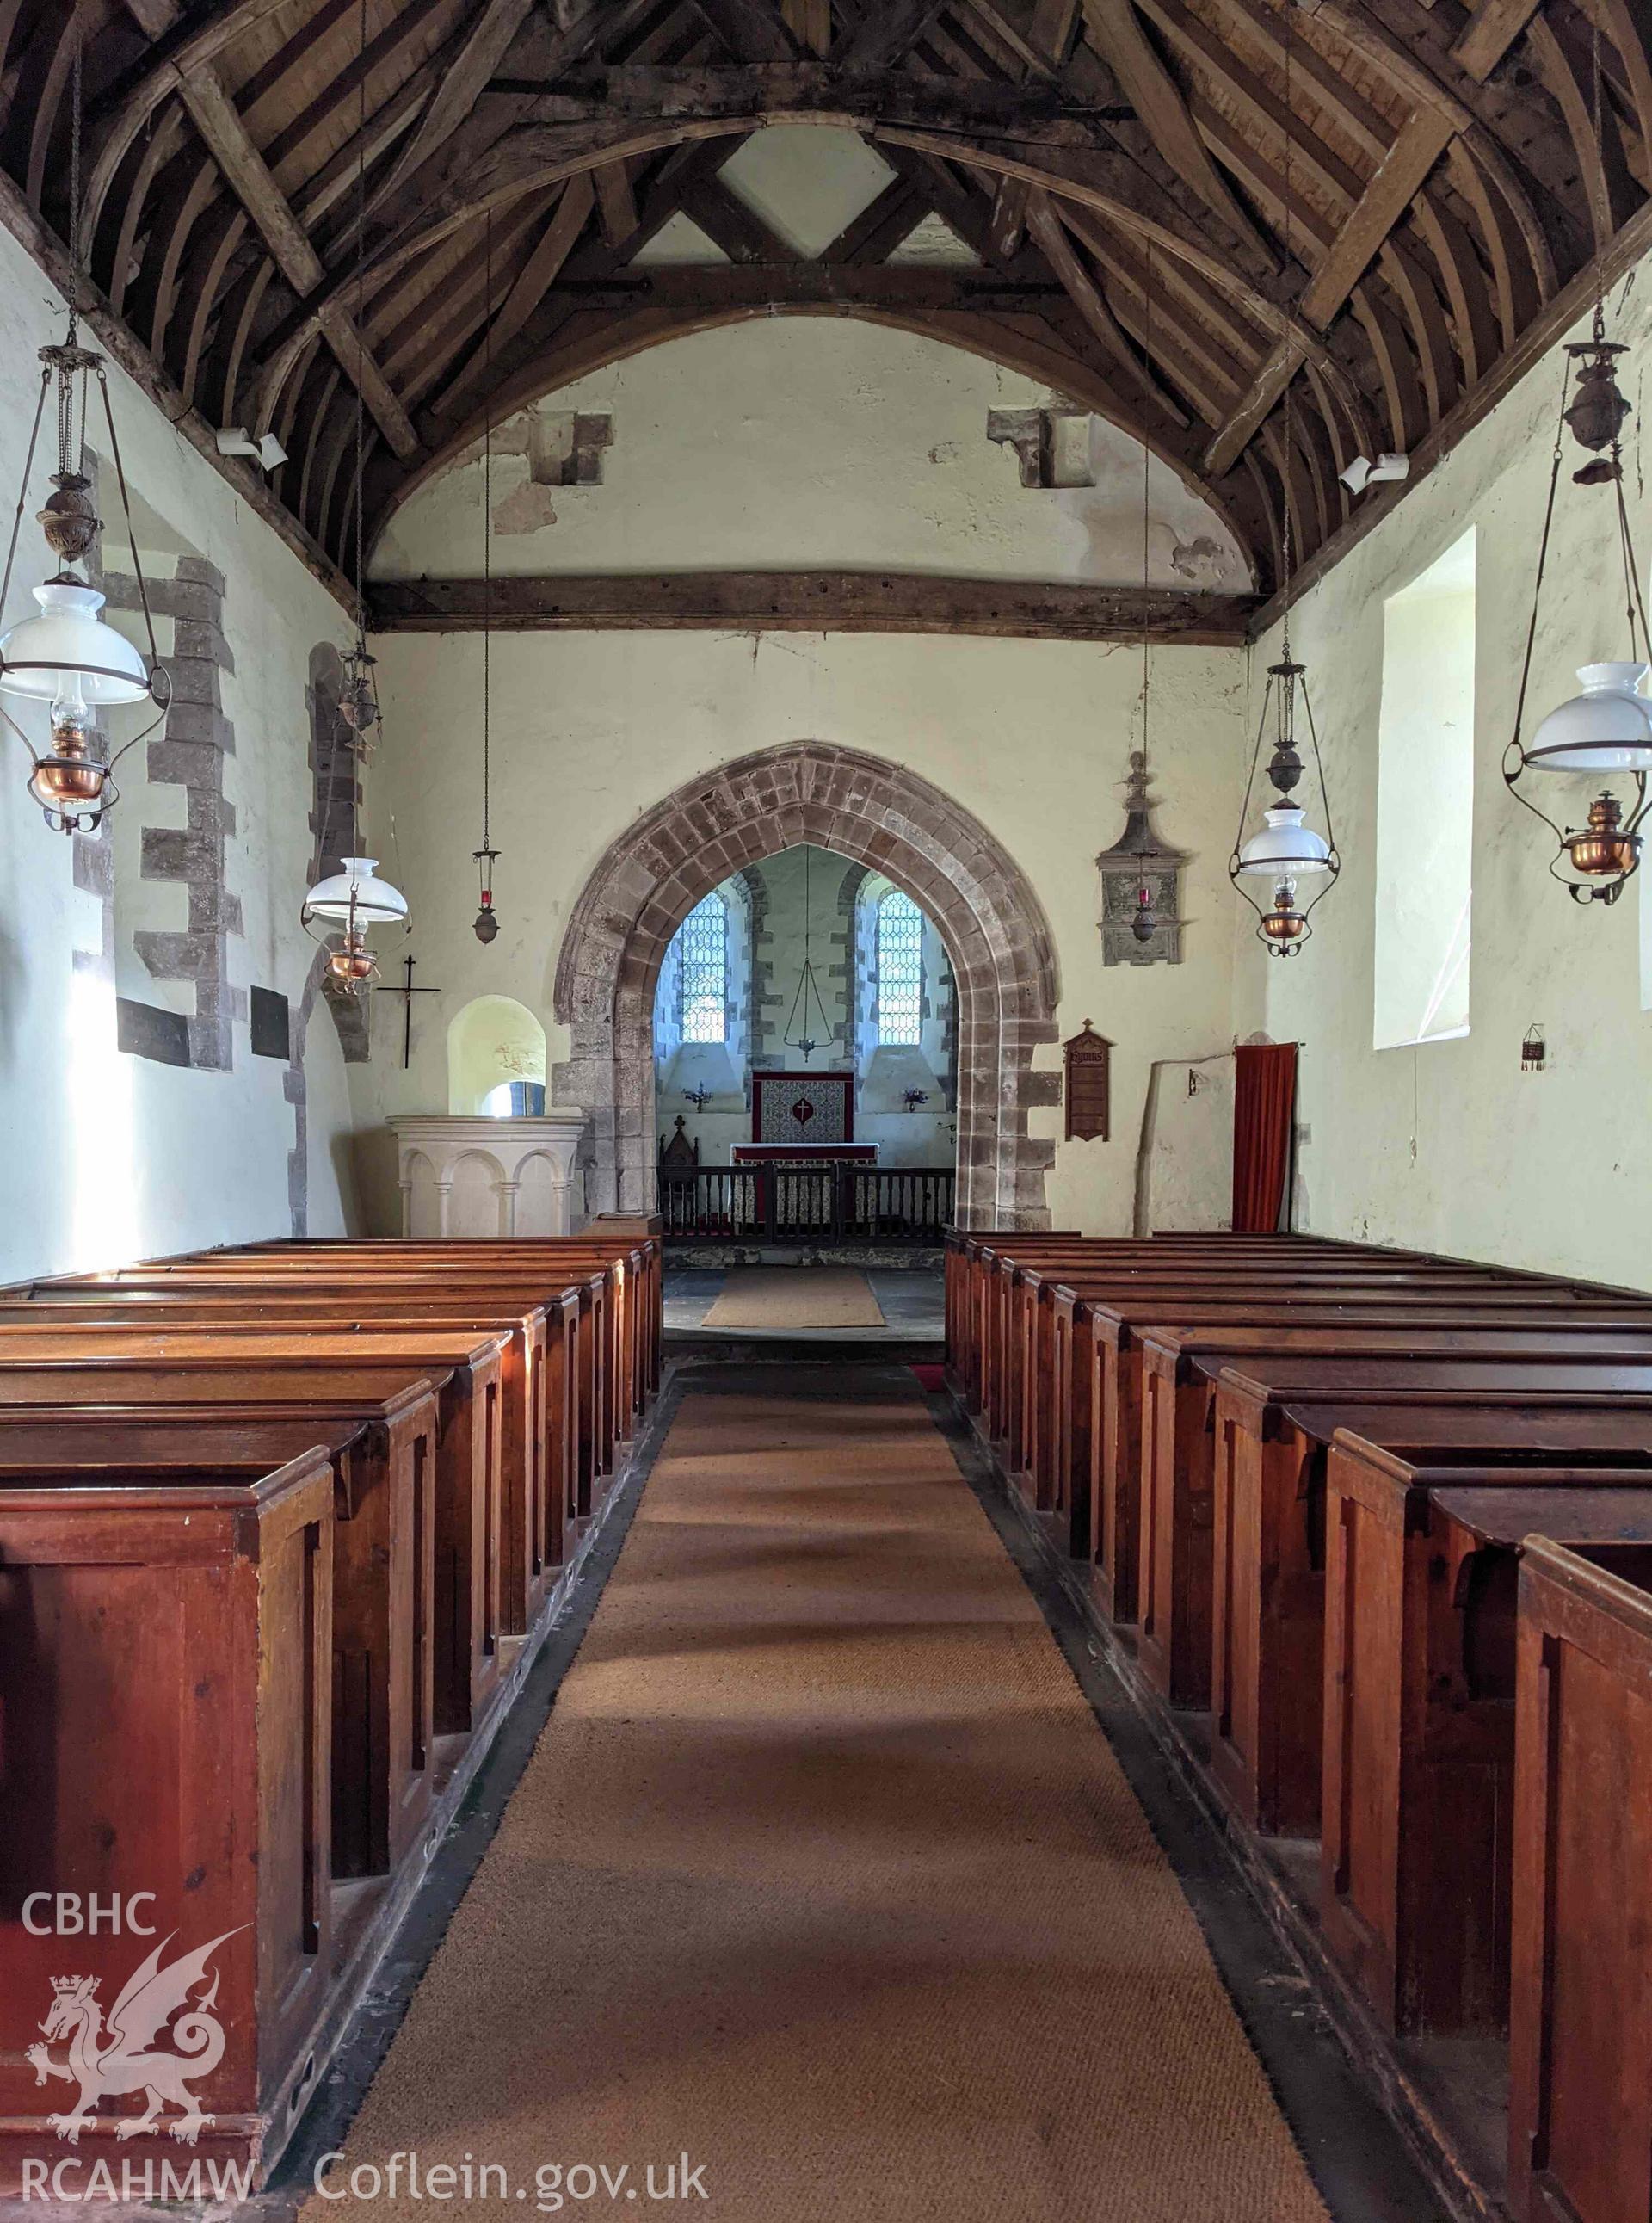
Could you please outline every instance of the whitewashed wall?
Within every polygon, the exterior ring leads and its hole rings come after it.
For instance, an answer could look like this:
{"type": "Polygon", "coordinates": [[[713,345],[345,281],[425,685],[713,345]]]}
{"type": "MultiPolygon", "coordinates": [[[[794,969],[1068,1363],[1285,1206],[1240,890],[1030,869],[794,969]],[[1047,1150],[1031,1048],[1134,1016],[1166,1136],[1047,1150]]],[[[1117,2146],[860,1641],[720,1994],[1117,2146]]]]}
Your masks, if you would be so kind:
{"type": "MultiPolygon", "coordinates": [[[[1015,455],[986,437],[989,411],[1039,407],[1052,397],[1025,378],[927,338],[852,320],[807,317],[744,322],[657,347],[556,392],[494,434],[493,564],[497,573],[662,571],[797,566],[1137,583],[1142,576],[1141,447],[1100,419],[1090,420],[1091,487],[1033,490],[1021,486],[1015,455]],[[575,412],[612,413],[601,485],[550,487],[530,483],[531,423],[575,412]]],[[[398,513],[378,547],[373,569],[381,577],[481,575],[482,463],[474,457],[432,482],[398,513]]],[[[1151,567],[1157,583],[1243,589],[1248,570],[1226,526],[1161,463],[1153,463],[1151,567]]]]}
{"type": "MultiPolygon", "coordinates": [[[[1652,1024],[1643,1011],[1642,935],[1652,870],[1612,909],[1573,906],[1547,877],[1548,837],[1505,793],[1498,764],[1511,731],[1560,391],[1559,353],[1548,359],[1302,603],[1294,644],[1310,668],[1346,872],[1316,916],[1316,938],[1301,958],[1277,963],[1248,941],[1238,950],[1236,1024],[1303,1042],[1299,1220],[1308,1228],[1652,1286],[1652,1165],[1643,1147],[1644,1107],[1652,1081],[1652,1024]],[[1476,740],[1470,1032],[1460,1039],[1373,1050],[1374,870],[1385,601],[1441,557],[1472,524],[1477,527],[1476,740]],[[1548,1069],[1523,1075],[1521,1039],[1535,1020],[1548,1036],[1548,1069]]],[[[1609,489],[1576,489],[1568,474],[1583,457],[1568,445],[1531,684],[1536,715],[1577,691],[1576,664],[1625,653],[1622,582],[1609,489]]],[[[1652,352],[1652,311],[1643,270],[1617,334],[1633,343],[1621,375],[1624,394],[1638,402],[1652,352]]],[[[1627,484],[1643,562],[1652,556],[1652,513],[1632,432],[1627,484]]],[[[1550,778],[1544,789],[1579,823],[1591,784],[1550,778]]],[[[1419,784],[1412,805],[1421,831],[1430,795],[1419,784]]]]}
{"type": "MultiPolygon", "coordinates": [[[[1192,853],[1181,967],[1103,967],[1094,855],[1117,838],[1140,683],[1139,648],[969,639],[663,633],[501,634],[493,646],[498,941],[484,951],[468,934],[480,816],[477,636],[392,635],[376,643],[387,715],[384,798],[394,796],[400,882],[413,900],[421,977],[445,988],[415,1011],[412,1070],[380,1056],[356,1080],[357,1127],[443,1100],[443,1011],[489,988],[519,998],[546,1022],[552,1067],[567,1052],[550,1006],[556,959],[570,907],[611,840],[677,784],[747,753],[801,739],[841,744],[912,766],[983,820],[1033,882],[1056,936],[1064,1036],[1089,1017],[1117,1044],[1113,1140],[1060,1144],[1047,1193],[1058,1224],[1118,1230],[1130,1225],[1142,1101],[1153,1060],[1203,1056],[1229,1046],[1232,941],[1225,866],[1243,777],[1243,656],[1235,650],[1166,649],[1154,659],[1154,768],[1164,835],[1192,853]]],[[[815,318],[755,322],[666,345],[545,399],[543,411],[612,409],[603,486],[524,491],[525,458],[495,459],[494,502],[520,523],[543,498],[555,520],[494,538],[495,564],[520,571],[894,565],[937,572],[1129,580],[1140,576],[1141,449],[1103,425],[1095,427],[1096,488],[1024,489],[1013,456],[986,439],[988,409],[1047,402],[1041,388],[938,343],[864,324],[815,318]]],[[[481,470],[473,460],[433,482],[398,513],[374,567],[385,576],[481,570],[481,470]]],[[[1243,583],[1225,527],[1165,469],[1154,468],[1152,544],[1155,576],[1181,583],[1197,543],[1218,550],[1221,583],[1243,583]]],[[[364,1131],[361,1175],[376,1225],[394,1213],[393,1167],[382,1143],[364,1131]]],[[[1060,1113],[1039,1112],[1033,1131],[1058,1136],[1060,1113]]]]}
{"type": "MultiPolygon", "coordinates": [[[[169,1067],[115,1049],[112,983],[75,970],[73,952],[99,948],[101,904],[73,884],[71,841],[48,831],[22,788],[28,765],[20,743],[8,734],[0,755],[0,1124],[6,1143],[0,1181],[0,1275],[15,1276],[289,1230],[288,1159],[297,1131],[280,1061],[252,1057],[245,1018],[236,1026],[234,1069],[222,1074],[169,1067]]],[[[276,988],[298,1005],[312,951],[297,924],[310,851],[307,681],[311,649],[342,635],[341,611],[284,545],[120,373],[110,368],[114,406],[129,476],[145,510],[225,574],[224,626],[237,668],[223,680],[223,704],[236,736],[224,783],[237,822],[229,845],[228,885],[242,904],[244,932],[229,938],[231,982],[276,988]]],[[[51,287],[9,235],[0,233],[0,481],[10,494],[22,472],[38,376],[37,348],[63,333],[51,287]]],[[[310,1028],[307,1154],[310,1225],[318,1233],[342,1230],[348,1204],[349,1117],[343,1066],[325,1012],[310,1028]]],[[[33,610],[27,589],[53,566],[27,517],[7,624],[33,610]]],[[[124,564],[112,488],[101,490],[110,562],[124,564]]],[[[42,451],[28,509],[38,507],[53,459],[42,451]]],[[[136,729],[135,712],[110,719],[117,742],[136,729]]],[[[116,903],[123,927],[144,907],[116,903]]]]}
{"type": "MultiPolygon", "coordinates": [[[[501,635],[493,646],[495,791],[511,797],[494,828],[504,851],[494,880],[500,937],[486,950],[470,936],[477,790],[473,640],[395,636],[379,643],[388,727],[386,788],[395,792],[399,879],[413,903],[420,977],[443,989],[415,1009],[411,1070],[378,1049],[371,1066],[355,1074],[357,1127],[443,1103],[446,1088],[445,1013],[490,989],[518,998],[546,1023],[552,1067],[568,1051],[550,1006],[556,959],[570,908],[610,841],[676,784],[744,753],[805,737],[842,744],[912,765],[982,818],[1030,876],[1052,925],[1061,973],[1060,1032],[1076,1034],[1086,1017],[1116,1042],[1114,1140],[1060,1144],[1048,1194],[1059,1224],[1114,1230],[1129,1225],[1142,1096],[1153,1058],[1203,1056],[1230,1043],[1231,899],[1224,868],[1241,788],[1243,659],[1234,651],[1169,650],[1155,660],[1155,757],[1165,834],[1194,853],[1187,883],[1186,960],[1178,967],[1102,967],[1094,854],[1117,837],[1140,658],[1134,650],[997,640],[656,634],[501,635]]],[[[393,1175],[370,1144],[364,1168],[375,1219],[391,1211],[393,1175]]],[[[1033,1113],[1036,1133],[1058,1134],[1058,1112],[1033,1113]]],[[[374,1025],[399,1027],[399,1012],[383,1010],[374,1025]]]]}

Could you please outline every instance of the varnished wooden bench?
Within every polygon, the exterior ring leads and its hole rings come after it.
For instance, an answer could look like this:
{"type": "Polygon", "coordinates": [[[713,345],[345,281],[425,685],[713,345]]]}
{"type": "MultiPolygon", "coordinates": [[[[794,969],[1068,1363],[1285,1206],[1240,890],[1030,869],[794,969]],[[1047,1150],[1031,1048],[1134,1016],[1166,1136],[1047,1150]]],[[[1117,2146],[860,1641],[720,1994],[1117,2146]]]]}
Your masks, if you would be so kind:
{"type": "Polygon", "coordinates": [[[1324,1447],[1291,1425],[1278,1395],[1259,1396],[1253,1376],[1266,1376],[1271,1391],[1287,1382],[1343,1383],[1349,1397],[1390,1397],[1427,1387],[1433,1362],[1472,1360],[1526,1366],[1563,1358],[1581,1364],[1595,1395],[1611,1395],[1616,1368],[1652,1369],[1652,1319],[1640,1329],[1582,1327],[1561,1313],[1514,1328],[1469,1313],[1415,1320],[1405,1329],[1354,1326],[1243,1327],[1141,1331],[1164,1357],[1179,1362],[1173,1420],[1180,1479],[1158,1475],[1161,1508],[1210,1486],[1210,1702],[1215,1725],[1211,1770],[1237,1811],[1267,1833],[1318,1829],[1320,1710],[1316,1698],[1322,1647],[1324,1447]]]}
{"type": "Polygon", "coordinates": [[[138,1485],[166,1477],[181,1487],[189,1469],[211,1470],[218,1479],[251,1477],[318,1445],[327,1450],[334,1470],[331,1871],[342,1879],[389,1873],[413,1850],[428,1823],[431,1793],[433,1558],[436,1401],[430,1389],[418,1385],[373,1403],[310,1404],[252,1419],[212,1408],[59,1407],[47,1418],[28,1407],[0,1406],[0,1489],[41,1485],[47,1475],[81,1488],[138,1485]]]}
{"type": "Polygon", "coordinates": [[[600,1215],[576,1235],[564,1237],[447,1238],[419,1244],[416,1238],[313,1238],[256,1246],[263,1256],[345,1250],[382,1256],[418,1248],[453,1262],[528,1260],[555,1270],[556,1262],[584,1252],[597,1259],[625,1258],[638,1285],[638,1410],[658,1390],[662,1359],[663,1250],[656,1221],[646,1222],[639,1216],[600,1215]]]}
{"type": "MultiPolygon", "coordinates": [[[[1489,1403],[1569,1399],[1580,1402],[1652,1395],[1652,1354],[1636,1363],[1615,1352],[1566,1357],[1561,1338],[1545,1356],[1503,1357],[1476,1352],[1473,1330],[1448,1329],[1442,1349],[1421,1329],[1410,1352],[1376,1357],[1293,1351],[1286,1337],[1268,1354],[1253,1354],[1225,1372],[1231,1353],[1222,1347],[1185,1358],[1185,1339],[1167,1331],[1142,1335],[1146,1401],[1141,1434],[1141,1531],[1138,1591],[1140,1658],[1146,1677],[1173,1704],[1199,1708],[1211,1703],[1218,1445],[1232,1472],[1256,1455],[1243,1440],[1253,1431],[1259,1445],[1288,1399],[1427,1404],[1456,1399],[1489,1403]]],[[[1225,1600],[1252,1571],[1245,1557],[1253,1538],[1241,1520],[1225,1528],[1221,1544],[1225,1600]]],[[[1223,1628],[1252,1625],[1247,1603],[1223,1628]]]]}
{"type": "Polygon", "coordinates": [[[449,1273],[475,1271],[539,1275],[547,1270],[565,1279],[577,1271],[601,1268],[609,1273],[606,1325],[611,1344],[604,1367],[601,1429],[611,1441],[630,1437],[632,1416],[646,1401],[658,1376],[658,1339],[662,1313],[661,1245],[652,1238],[609,1234],[562,1238],[331,1239],[254,1246],[242,1250],[203,1254],[205,1257],[234,1256],[267,1261],[274,1271],[329,1271],[345,1261],[347,1269],[449,1273]]]}
{"type": "Polygon", "coordinates": [[[1027,1269],[1020,1278],[1021,1349],[1016,1363],[1031,1387],[1015,1401],[1020,1417],[1019,1466],[1038,1489],[1040,1502],[1052,1502],[1070,1485],[1055,1464],[1065,1420],[1059,1400],[1071,1391],[1071,1352],[1062,1345],[1071,1327],[1075,1305],[1097,1302],[1112,1307],[1133,1323],[1140,1317],[1161,1324],[1191,1325],[1214,1320],[1233,1307],[1235,1319],[1247,1307],[1271,1310],[1245,1290],[1284,1288],[1293,1308],[1316,1302],[1341,1317],[1358,1303],[1377,1307],[1410,1304],[1431,1312],[1470,1304],[1504,1315],[1581,1309],[1615,1320],[1630,1313],[1652,1325],[1652,1300],[1626,1300],[1599,1305],[1580,1286],[1512,1282],[1499,1274],[1454,1274],[1442,1281],[1418,1269],[1419,1278],[1372,1288],[1356,1269],[1343,1288],[1320,1280],[1300,1286],[1274,1263],[1263,1262],[1253,1282],[1241,1287],[1229,1275],[1208,1284],[1178,1275],[1152,1284],[1138,1279],[1127,1289],[1084,1269],[1027,1269]],[[1163,1309],[1155,1309],[1154,1290],[1163,1294],[1163,1309]]]}
{"type": "MultiPolygon", "coordinates": [[[[1049,1400],[1060,1379],[1053,1290],[1062,1285],[1121,1307],[1160,1293],[1167,1303],[1179,1298],[1272,1288],[1304,1301],[1310,1294],[1434,1295],[1454,1300],[1480,1289],[1493,1296],[1511,1291],[1512,1283],[1498,1270],[1425,1260],[1410,1261],[1385,1253],[1335,1253],[1316,1248],[1304,1265],[1298,1247],[1282,1248],[1277,1237],[1249,1252],[1234,1250],[1209,1263],[1153,1250],[1102,1261],[1090,1255],[994,1253],[984,1244],[979,1251],[988,1285],[984,1371],[986,1427],[1011,1477],[1027,1473],[1041,1505],[1055,1502],[1063,1489],[1049,1451],[1061,1433],[1061,1419],[1050,1412],[1049,1400]]],[[[1541,1291],[1564,1303],[1574,1300],[1572,1285],[1525,1282],[1526,1301],[1541,1291]]]]}
{"type": "MultiPolygon", "coordinates": [[[[16,2035],[0,2053],[0,2179],[16,2186],[22,2159],[55,2150],[48,2116],[76,2108],[76,2086],[37,2074],[22,2037],[41,2023],[58,2048],[82,2027],[94,1980],[105,2012],[154,1944],[166,1962],[211,1948],[195,1997],[216,1977],[211,2017],[223,2051],[181,2090],[207,2119],[194,2151],[200,2157],[254,2160],[281,2137],[330,1996],[331,1939],[329,1854],[334,1472],[327,1452],[317,1449],[254,1481],[198,1477],[183,1486],[31,1488],[16,1473],[0,1493],[0,1686],[6,1888],[0,1895],[0,1957],[16,2035]],[[72,1937],[32,1935],[22,1918],[33,1892],[111,1899],[145,1893],[161,1934],[151,1941],[104,1927],[72,1937]]],[[[129,2112],[97,2111],[82,2125],[79,2155],[113,2162],[129,2112]]],[[[120,2148],[135,2160],[179,2154],[170,2137],[120,2148]]],[[[185,2110],[167,2108],[171,2132],[185,2110]]]]}
{"type": "Polygon", "coordinates": [[[198,1282],[234,1277],[273,1288],[347,1282],[362,1290],[421,1286],[435,1292],[520,1294],[534,1300],[553,1297],[571,1281],[587,1289],[581,1306],[587,1317],[584,1337],[591,1414],[582,1436],[590,1444],[594,1480],[613,1472],[615,1445],[631,1431],[632,1414],[645,1395],[650,1315],[631,1298],[644,1251],[571,1242],[560,1246],[554,1262],[539,1259],[537,1244],[443,1244],[411,1243],[364,1246],[359,1257],[343,1243],[210,1252],[58,1282],[33,1283],[28,1294],[47,1298],[56,1289],[184,1279],[198,1282]]]}
{"type": "Polygon", "coordinates": [[[1517,2223],[1621,2223],[1652,2211],[1652,1866],[1648,1788],[1652,1764],[1652,1573],[1614,1553],[1611,1570],[1540,1536],[1529,1540],[1520,1565],[1515,1777],[1508,2201],[1517,2223]]]}
{"type": "Polygon", "coordinates": [[[1652,1543],[1652,1464],[1626,1474],[1571,1466],[1566,1473],[1423,1472],[1353,1434],[1334,1445],[1328,1484],[1329,1610],[1324,1683],[1325,1759],[1321,1911],[1326,1944],[1385,2026],[1403,2034],[1498,2032],[1507,2019],[1514,1752],[1517,1561],[1523,1538],[1533,1531],[1644,1565],[1652,1543]]]}
{"type": "Polygon", "coordinates": [[[1622,1303],[1605,1314],[1576,1300],[1529,1290],[1512,1301],[1497,1287],[1449,1292],[1319,1287],[1304,1297],[1269,1280],[1212,1295],[1176,1284],[1124,1295],[1065,1284],[1052,1294],[1052,1318],[1069,1323],[1054,1345],[1057,1458],[1065,1460],[1072,1498],[1087,1490],[1091,1508],[1084,1527],[1095,1561],[1092,1577],[1098,1607],[1112,1619],[1133,1621],[1139,1612],[1140,1542],[1146,1458],[1143,1439],[1146,1337],[1204,1338],[1209,1351],[1231,1336],[1234,1350],[1276,1345],[1308,1329],[1321,1330],[1340,1348],[1341,1338],[1392,1330],[1412,1349],[1419,1337],[1461,1327],[1493,1329],[1515,1319],[1580,1333],[1652,1334],[1652,1302],[1637,1312],[1622,1303]]]}
{"type": "Polygon", "coordinates": [[[462,1289],[444,1296],[306,1281],[303,1288],[172,1279],[160,1283],[126,1283],[94,1289],[57,1289],[48,1297],[19,1304],[0,1303],[0,1330],[16,1327],[29,1334],[78,1332],[82,1326],[129,1326],[147,1332],[190,1326],[214,1332],[324,1333],[330,1349],[351,1349],[364,1332],[428,1329],[470,1336],[502,1332],[507,1338],[501,1382],[504,1442],[500,1543],[500,1616],[505,1634],[521,1634],[531,1627],[560,1561],[560,1524],[549,1517],[545,1500],[561,1500],[570,1417],[552,1399],[565,1393],[566,1369],[551,1373],[550,1343],[565,1331],[562,1305],[524,1304],[518,1294],[481,1292],[468,1304],[462,1289]],[[554,1524],[558,1550],[548,1561],[544,1545],[554,1524]]]}
{"type": "MultiPolygon", "coordinates": [[[[1146,1392],[1144,1335],[1207,1334],[1214,1348],[1220,1333],[1272,1337],[1312,1326],[1331,1332],[1339,1329],[1492,1327],[1518,1319],[1632,1332],[1652,1328],[1652,1305],[1598,1313],[1582,1300],[1529,1290],[1512,1300],[1498,1285],[1452,1291],[1317,1288],[1309,1295],[1266,1282],[1210,1295],[1180,1286],[1103,1299],[1090,1292],[1077,1300],[1085,1319],[1077,1336],[1077,1356],[1096,1370],[1101,1378],[1090,1383],[1092,1402],[1102,1414],[1102,1429],[1092,1440],[1092,1458],[1101,1464],[1091,1478],[1097,1502],[1093,1533],[1105,1556],[1116,1618],[1134,1617],[1137,1569],[1125,1547],[1139,1534],[1145,1463],[1142,1432],[1146,1392]]],[[[1083,1371],[1070,1395],[1083,1395],[1083,1371]]]]}
{"type": "Polygon", "coordinates": [[[424,1379],[438,1395],[433,1622],[436,1728],[439,1735],[468,1733],[475,1727],[498,1685],[499,1664],[498,1577],[502,1435],[498,1392],[503,1338],[486,1336],[468,1345],[462,1357],[419,1363],[361,1351],[349,1360],[306,1344],[261,1352],[253,1336],[232,1351],[223,1338],[198,1338],[196,1351],[180,1349],[185,1336],[146,1338],[110,1330],[104,1354],[90,1354],[85,1337],[67,1338],[61,1356],[35,1349],[23,1357],[0,1336],[0,1405],[65,1402],[115,1405],[213,1404],[248,1413],[352,1398],[383,1399],[424,1379]]]}

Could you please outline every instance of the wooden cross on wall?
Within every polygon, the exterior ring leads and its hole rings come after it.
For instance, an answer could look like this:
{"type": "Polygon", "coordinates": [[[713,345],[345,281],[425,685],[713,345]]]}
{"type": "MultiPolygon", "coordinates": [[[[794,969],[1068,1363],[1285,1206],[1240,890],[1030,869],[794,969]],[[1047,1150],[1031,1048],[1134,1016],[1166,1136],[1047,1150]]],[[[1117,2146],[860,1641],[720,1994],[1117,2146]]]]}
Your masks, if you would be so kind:
{"type": "Polygon", "coordinates": [[[411,1067],[411,997],[417,993],[441,993],[438,988],[414,986],[412,978],[416,960],[409,954],[403,961],[405,973],[404,983],[397,985],[375,984],[375,991],[404,998],[404,1070],[411,1067]]]}

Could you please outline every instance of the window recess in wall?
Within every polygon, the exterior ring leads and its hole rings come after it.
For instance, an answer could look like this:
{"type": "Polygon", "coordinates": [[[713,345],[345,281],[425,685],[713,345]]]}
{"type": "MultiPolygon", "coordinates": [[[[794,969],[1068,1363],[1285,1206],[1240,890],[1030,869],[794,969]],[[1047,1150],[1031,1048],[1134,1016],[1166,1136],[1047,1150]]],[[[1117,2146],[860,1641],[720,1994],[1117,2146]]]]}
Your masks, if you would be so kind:
{"type": "Polygon", "coordinates": [[[682,927],[682,1038],[684,1042],[721,1045],[726,1037],[727,967],[728,941],[726,906],[722,897],[714,891],[705,897],[686,916],[682,927]]]}
{"type": "Polygon", "coordinates": [[[1472,529],[1385,606],[1384,655],[1379,727],[1373,1036],[1378,1049],[1438,1041],[1467,1035],[1469,1026],[1475,697],[1475,536],[1472,529]]]}
{"type": "Polygon", "coordinates": [[[877,1040],[880,1046],[918,1046],[921,1042],[923,916],[914,901],[899,891],[890,891],[879,903],[877,923],[877,1040]]]}

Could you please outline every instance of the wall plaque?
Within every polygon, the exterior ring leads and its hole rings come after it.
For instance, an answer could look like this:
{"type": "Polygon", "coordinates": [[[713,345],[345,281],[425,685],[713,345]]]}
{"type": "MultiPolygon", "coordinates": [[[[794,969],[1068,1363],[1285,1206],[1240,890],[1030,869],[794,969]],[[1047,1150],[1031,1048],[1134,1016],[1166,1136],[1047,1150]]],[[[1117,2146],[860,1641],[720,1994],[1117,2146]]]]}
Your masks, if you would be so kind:
{"type": "Polygon", "coordinates": [[[1109,1139],[1111,1042],[1094,1032],[1091,1020],[1085,1019],[1082,1032],[1063,1043],[1066,1139],[1109,1139]]]}

